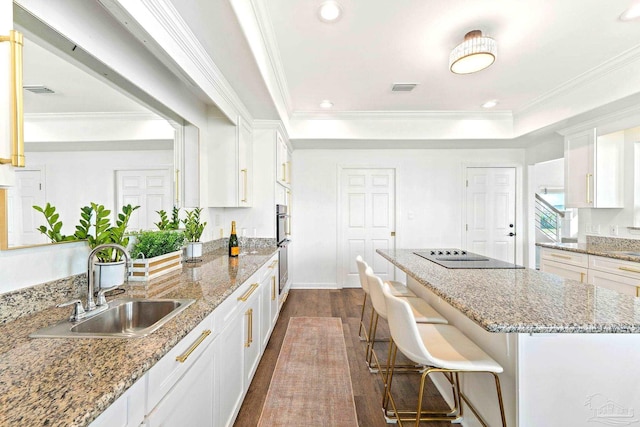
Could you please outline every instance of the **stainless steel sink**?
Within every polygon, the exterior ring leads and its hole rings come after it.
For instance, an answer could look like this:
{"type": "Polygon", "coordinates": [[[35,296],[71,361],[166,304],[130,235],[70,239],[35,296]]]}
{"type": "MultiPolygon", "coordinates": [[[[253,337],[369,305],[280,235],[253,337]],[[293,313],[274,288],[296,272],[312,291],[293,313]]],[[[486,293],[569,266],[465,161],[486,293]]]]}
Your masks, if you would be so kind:
{"type": "Polygon", "coordinates": [[[155,299],[119,299],[109,302],[109,309],[87,319],[77,322],[63,321],[53,326],[41,329],[31,334],[30,337],[37,338],[47,337],[52,338],[133,338],[145,336],[158,329],[169,320],[191,305],[196,300],[188,299],[155,299]]]}

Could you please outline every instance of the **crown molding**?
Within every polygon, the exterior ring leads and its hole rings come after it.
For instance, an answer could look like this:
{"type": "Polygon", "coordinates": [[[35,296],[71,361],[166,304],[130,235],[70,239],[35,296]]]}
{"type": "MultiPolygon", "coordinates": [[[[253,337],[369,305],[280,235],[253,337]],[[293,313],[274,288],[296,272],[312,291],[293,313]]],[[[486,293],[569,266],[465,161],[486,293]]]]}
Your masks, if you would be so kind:
{"type": "Polygon", "coordinates": [[[267,130],[277,130],[282,135],[285,140],[289,139],[288,133],[282,121],[278,120],[265,120],[259,119],[261,120],[254,120],[253,125],[253,129],[256,130],[264,129],[267,130]]]}
{"type": "Polygon", "coordinates": [[[148,112],[75,112],[71,113],[25,113],[24,116],[25,121],[61,121],[84,120],[107,120],[130,121],[147,121],[154,120],[172,123],[168,120],[155,114],[148,112]]]}
{"type": "Polygon", "coordinates": [[[513,120],[513,114],[509,111],[497,111],[489,112],[467,111],[354,111],[336,112],[328,113],[299,111],[292,114],[291,120],[344,120],[348,121],[359,120],[422,120],[424,121],[435,120],[513,120]]]}
{"type": "MultiPolygon", "coordinates": [[[[218,106],[232,122],[236,123],[239,115],[249,122],[253,122],[253,117],[232,87],[170,1],[166,0],[140,0],[136,1],[114,0],[101,0],[107,9],[118,19],[137,37],[143,39],[151,38],[160,49],[165,61],[170,61],[174,66],[169,68],[180,78],[187,81],[190,85],[199,87],[212,101],[223,104],[218,106]],[[130,25],[127,19],[137,21],[135,26],[130,25]],[[166,38],[170,40],[168,44],[166,38]]],[[[154,54],[158,54],[157,49],[150,49],[154,54]]]]}
{"type": "Polygon", "coordinates": [[[555,132],[563,136],[569,135],[592,128],[600,128],[598,134],[604,134],[640,125],[640,105],[635,105],[630,107],[615,111],[610,113],[598,115],[598,117],[592,119],[584,120],[571,126],[560,129],[555,132]]]}
{"type": "Polygon", "coordinates": [[[274,29],[272,23],[273,22],[263,1],[253,0],[251,2],[253,10],[256,16],[259,32],[262,37],[262,42],[266,51],[267,57],[272,68],[275,78],[279,95],[289,116],[292,114],[292,101],[287,80],[274,29]]]}
{"type": "Polygon", "coordinates": [[[514,115],[521,115],[532,109],[542,106],[553,99],[566,94],[582,86],[585,86],[611,73],[640,60],[640,44],[583,73],[574,78],[567,81],[553,89],[535,98],[514,111],[514,115]]]}

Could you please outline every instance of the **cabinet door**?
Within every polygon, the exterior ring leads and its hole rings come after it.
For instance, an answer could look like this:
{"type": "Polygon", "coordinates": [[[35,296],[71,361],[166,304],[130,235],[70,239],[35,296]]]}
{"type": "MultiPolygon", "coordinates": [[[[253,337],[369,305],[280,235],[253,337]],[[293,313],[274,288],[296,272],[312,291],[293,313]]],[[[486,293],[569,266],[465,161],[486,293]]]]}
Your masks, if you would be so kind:
{"type": "Polygon", "coordinates": [[[290,167],[291,167],[289,155],[288,148],[286,144],[280,134],[278,133],[276,137],[277,151],[276,161],[277,175],[277,181],[281,184],[287,186],[290,184],[290,167]]]}
{"type": "Polygon", "coordinates": [[[90,424],[90,427],[111,427],[115,426],[124,427],[137,427],[144,421],[145,413],[146,378],[142,377],[90,424]]]}
{"type": "Polygon", "coordinates": [[[262,286],[259,291],[254,293],[243,308],[244,340],[244,382],[246,389],[249,386],[259,362],[261,354],[261,316],[262,286]]]}
{"type": "Polygon", "coordinates": [[[274,271],[270,277],[270,281],[269,285],[271,289],[270,312],[271,318],[270,320],[272,331],[278,319],[279,315],[279,293],[278,264],[276,263],[274,271]]]}
{"type": "Polygon", "coordinates": [[[633,296],[640,297],[640,281],[637,279],[590,269],[588,280],[590,284],[614,290],[624,294],[633,296]]]}
{"type": "Polygon", "coordinates": [[[278,316],[278,287],[276,275],[278,268],[277,260],[274,260],[269,267],[269,274],[263,281],[261,286],[262,290],[261,312],[260,319],[261,343],[263,352],[268,342],[276,320],[278,316]]]}
{"type": "Polygon", "coordinates": [[[551,273],[555,274],[564,278],[578,281],[586,284],[587,279],[587,275],[588,269],[571,265],[548,260],[542,259],[540,265],[540,270],[544,272],[551,273]]]}
{"type": "Polygon", "coordinates": [[[239,191],[238,198],[239,201],[238,206],[245,207],[250,207],[252,204],[253,175],[252,150],[253,145],[251,128],[242,120],[238,127],[238,167],[239,171],[238,180],[238,187],[239,191]]]}
{"type": "Polygon", "coordinates": [[[594,203],[594,183],[595,145],[596,132],[595,128],[587,131],[565,137],[565,206],[571,208],[576,208],[593,207],[594,203]]]}
{"type": "Polygon", "coordinates": [[[244,363],[243,359],[244,353],[244,313],[240,313],[230,319],[223,330],[217,338],[215,342],[216,353],[215,360],[216,395],[218,396],[218,426],[232,426],[241,405],[244,391],[244,363]]]}
{"type": "Polygon", "coordinates": [[[149,427],[172,426],[193,426],[212,427],[216,425],[214,418],[214,346],[209,344],[203,353],[193,362],[190,368],[147,417],[146,422],[149,427]]]}

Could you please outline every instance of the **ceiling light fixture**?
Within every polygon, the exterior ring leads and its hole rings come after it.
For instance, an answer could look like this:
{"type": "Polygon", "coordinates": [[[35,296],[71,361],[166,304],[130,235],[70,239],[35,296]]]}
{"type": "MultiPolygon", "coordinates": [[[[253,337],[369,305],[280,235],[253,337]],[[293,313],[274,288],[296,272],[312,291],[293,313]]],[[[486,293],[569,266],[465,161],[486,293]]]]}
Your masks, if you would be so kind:
{"type": "Polygon", "coordinates": [[[622,21],[628,21],[635,20],[639,18],[640,18],[640,3],[637,3],[631,6],[620,15],[619,19],[622,21]]]}
{"type": "Polygon", "coordinates": [[[495,61],[497,54],[497,45],[494,39],[483,36],[481,30],[473,30],[466,34],[462,43],[457,46],[451,51],[449,59],[449,65],[450,71],[456,74],[467,74],[476,72],[484,69],[490,66],[495,61]]]}
{"type": "Polygon", "coordinates": [[[331,101],[327,100],[323,100],[320,104],[320,107],[324,109],[328,109],[332,108],[333,104],[331,101]]]}
{"type": "Polygon", "coordinates": [[[495,100],[490,100],[481,105],[483,106],[482,107],[487,109],[495,107],[498,103],[498,100],[493,99],[495,100]]]}
{"type": "Polygon", "coordinates": [[[322,3],[320,6],[318,11],[320,20],[329,23],[337,21],[341,15],[341,10],[340,6],[337,2],[333,0],[329,0],[322,3]]]}

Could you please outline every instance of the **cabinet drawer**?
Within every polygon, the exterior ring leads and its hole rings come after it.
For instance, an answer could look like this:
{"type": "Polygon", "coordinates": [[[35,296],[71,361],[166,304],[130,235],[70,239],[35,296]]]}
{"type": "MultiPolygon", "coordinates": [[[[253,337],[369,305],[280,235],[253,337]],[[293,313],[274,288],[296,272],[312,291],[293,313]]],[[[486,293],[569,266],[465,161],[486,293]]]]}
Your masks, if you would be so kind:
{"type": "Polygon", "coordinates": [[[640,263],[630,261],[618,260],[610,258],[597,256],[590,256],[589,263],[589,268],[596,270],[610,273],[636,279],[640,282],[640,263]]]}
{"type": "Polygon", "coordinates": [[[171,350],[155,365],[151,369],[148,373],[147,378],[147,409],[152,410],[169,391],[213,340],[214,320],[214,315],[209,315],[171,350]],[[177,359],[179,356],[181,360],[177,359]]]}
{"type": "Polygon", "coordinates": [[[591,269],[589,271],[589,283],[598,286],[614,290],[626,295],[640,297],[640,278],[634,278],[591,269]]]}
{"type": "Polygon", "coordinates": [[[262,268],[256,272],[228,297],[215,309],[214,313],[216,313],[214,327],[216,330],[220,330],[245,306],[246,301],[241,300],[247,298],[252,294],[258,291],[260,280],[262,273],[262,268]]]}
{"type": "Polygon", "coordinates": [[[144,421],[145,413],[145,406],[144,404],[146,392],[146,376],[139,380],[114,402],[99,416],[91,423],[90,427],[111,427],[115,426],[124,427],[137,427],[144,421]]]}
{"type": "Polygon", "coordinates": [[[543,248],[541,252],[541,258],[547,260],[563,263],[586,268],[589,266],[589,258],[588,254],[579,253],[567,251],[543,248]]]}
{"type": "Polygon", "coordinates": [[[545,259],[541,261],[540,268],[541,271],[558,275],[566,279],[574,280],[583,283],[587,283],[588,268],[580,267],[574,265],[562,263],[545,259]]]}

